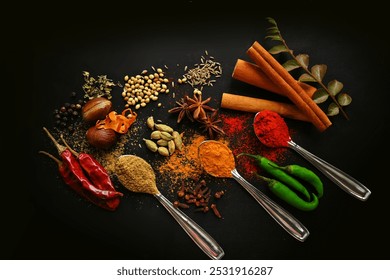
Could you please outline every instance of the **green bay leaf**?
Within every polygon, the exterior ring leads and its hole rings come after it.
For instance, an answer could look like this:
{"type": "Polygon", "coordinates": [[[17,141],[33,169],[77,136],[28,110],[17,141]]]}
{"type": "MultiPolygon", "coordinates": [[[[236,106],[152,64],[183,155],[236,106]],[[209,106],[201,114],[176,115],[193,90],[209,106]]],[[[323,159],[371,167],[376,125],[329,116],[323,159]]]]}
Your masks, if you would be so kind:
{"type": "Polygon", "coordinates": [[[328,99],[329,95],[328,94],[323,88],[320,88],[314,93],[312,98],[315,103],[320,104],[324,102],[328,99]]]}
{"type": "Polygon", "coordinates": [[[275,35],[269,35],[265,37],[265,39],[269,39],[275,41],[282,41],[284,40],[280,37],[281,36],[277,34],[275,35]]]}
{"type": "Polygon", "coordinates": [[[316,80],[310,75],[306,73],[302,74],[298,79],[298,81],[303,82],[316,82],[316,80]]]}
{"type": "Polygon", "coordinates": [[[311,72],[314,77],[319,81],[323,81],[322,80],[325,75],[327,70],[327,66],[324,64],[319,64],[315,65],[311,68],[311,72]]]}
{"type": "Polygon", "coordinates": [[[292,59],[290,60],[289,60],[282,64],[282,65],[287,71],[291,71],[293,70],[301,67],[299,63],[296,60],[292,59]]]}
{"type": "Polygon", "coordinates": [[[277,27],[273,26],[268,28],[267,28],[266,32],[268,35],[272,35],[279,34],[279,29],[277,27]]]}
{"type": "Polygon", "coordinates": [[[276,26],[277,24],[275,20],[271,17],[266,17],[266,20],[271,24],[276,26]]]}
{"type": "Polygon", "coordinates": [[[333,80],[329,82],[327,86],[328,86],[328,89],[330,93],[334,96],[335,96],[341,91],[343,87],[343,83],[340,82],[336,80],[333,80]]]}
{"type": "Polygon", "coordinates": [[[352,101],[352,97],[346,93],[342,93],[338,95],[337,98],[338,103],[342,106],[346,106],[349,105],[352,101]]]}
{"type": "Polygon", "coordinates": [[[339,114],[340,111],[338,105],[333,102],[331,103],[330,103],[327,111],[327,115],[330,116],[334,116],[338,114],[339,114]]]}
{"type": "Polygon", "coordinates": [[[307,68],[309,64],[309,55],[305,54],[299,54],[296,56],[296,60],[303,66],[301,67],[307,68]]]}
{"type": "Polygon", "coordinates": [[[269,50],[269,53],[274,54],[276,54],[284,52],[288,52],[288,49],[283,45],[277,45],[273,47],[269,50]]]}

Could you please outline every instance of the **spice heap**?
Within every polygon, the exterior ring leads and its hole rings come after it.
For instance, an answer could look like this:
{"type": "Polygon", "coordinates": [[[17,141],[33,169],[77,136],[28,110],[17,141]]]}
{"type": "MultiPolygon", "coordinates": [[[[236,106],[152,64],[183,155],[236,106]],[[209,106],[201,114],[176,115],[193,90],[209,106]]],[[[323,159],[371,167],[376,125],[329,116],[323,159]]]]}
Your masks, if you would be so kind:
{"type": "MultiPolygon", "coordinates": [[[[286,148],[269,148],[262,144],[257,138],[252,128],[248,130],[248,127],[252,127],[252,124],[254,115],[251,113],[229,113],[225,112],[220,114],[223,126],[226,136],[229,140],[229,145],[231,148],[234,155],[236,156],[241,153],[261,154],[274,161],[278,162],[282,162],[285,160],[286,148]]],[[[249,158],[243,157],[238,157],[237,160],[236,167],[240,173],[247,178],[256,179],[255,173],[258,171],[257,165],[249,158]]]]}
{"type": "Polygon", "coordinates": [[[231,171],[235,168],[235,160],[232,152],[227,145],[221,142],[217,141],[205,141],[198,147],[199,151],[199,158],[201,162],[202,166],[207,173],[215,177],[229,178],[232,177],[231,171]]]}
{"type": "MultiPolygon", "coordinates": [[[[157,101],[160,93],[169,93],[169,89],[167,85],[169,82],[168,78],[166,78],[164,72],[161,68],[157,68],[153,73],[148,74],[148,70],[144,70],[138,75],[134,76],[130,76],[126,75],[124,78],[125,83],[122,95],[123,98],[126,103],[125,106],[127,108],[133,105],[136,110],[146,106],[151,101],[157,101]]],[[[161,106],[160,102],[157,106],[161,106]]]]}
{"type": "Polygon", "coordinates": [[[180,134],[171,127],[165,124],[155,123],[153,116],[149,116],[146,122],[148,126],[152,131],[151,136],[150,134],[150,139],[143,139],[147,148],[153,152],[157,152],[161,155],[166,156],[170,156],[177,150],[182,151],[182,138],[180,134]]]}
{"type": "Polygon", "coordinates": [[[205,140],[205,136],[197,134],[195,134],[191,137],[187,138],[183,135],[183,146],[182,150],[175,153],[171,156],[163,161],[157,168],[158,168],[160,174],[171,182],[172,186],[185,180],[199,178],[203,171],[200,164],[198,157],[198,146],[205,140]]]}
{"type": "Polygon", "coordinates": [[[152,194],[158,194],[159,192],[156,185],[156,179],[154,171],[150,164],[143,159],[137,156],[131,155],[125,155],[119,157],[115,165],[115,171],[116,175],[123,186],[132,192],[136,192],[152,194]]]}
{"type": "Polygon", "coordinates": [[[272,148],[283,147],[287,147],[290,139],[289,131],[287,125],[283,119],[280,115],[272,111],[268,110],[264,110],[256,114],[253,125],[254,131],[256,135],[262,143],[268,147],[272,148]]]}
{"type": "Polygon", "coordinates": [[[203,90],[203,86],[212,86],[216,82],[216,78],[221,77],[222,73],[222,67],[220,63],[215,61],[213,56],[209,56],[207,50],[205,52],[206,57],[204,56],[201,57],[201,62],[198,64],[194,64],[194,68],[188,69],[185,67],[186,72],[181,79],[177,79],[179,84],[186,83],[199,90],[203,90]]]}
{"type": "Polygon", "coordinates": [[[220,126],[221,121],[218,116],[218,110],[206,104],[211,101],[211,96],[203,100],[202,92],[198,90],[194,90],[194,94],[192,98],[188,96],[186,96],[179,101],[175,101],[177,106],[172,108],[168,110],[168,113],[178,113],[177,123],[179,123],[183,120],[184,116],[192,122],[197,121],[200,125],[203,130],[203,132],[207,132],[210,139],[214,139],[218,136],[224,135],[224,131],[220,126]]]}
{"type": "Polygon", "coordinates": [[[96,78],[92,77],[89,72],[85,71],[83,71],[84,82],[85,82],[82,87],[85,93],[84,98],[91,99],[97,97],[106,97],[107,99],[111,99],[112,97],[111,92],[113,88],[113,87],[117,86],[122,87],[122,85],[118,82],[115,83],[105,75],[100,75],[96,78]]]}
{"type": "Polygon", "coordinates": [[[217,208],[215,199],[216,200],[220,199],[225,193],[223,190],[214,192],[213,195],[211,188],[207,187],[207,182],[203,179],[196,183],[195,188],[186,187],[183,182],[181,186],[177,193],[177,199],[172,203],[176,207],[186,209],[190,208],[190,205],[194,205],[195,209],[194,211],[199,212],[207,213],[211,210],[218,218],[222,218],[221,214],[217,208]]]}
{"type": "Polygon", "coordinates": [[[66,102],[59,108],[54,110],[53,113],[54,118],[55,122],[55,127],[59,128],[60,129],[65,129],[72,130],[74,129],[72,125],[75,121],[79,119],[81,111],[81,109],[84,103],[84,100],[78,99],[80,100],[73,100],[75,99],[77,94],[73,91],[70,95],[71,99],[74,99],[70,101],[72,102],[66,102]]]}

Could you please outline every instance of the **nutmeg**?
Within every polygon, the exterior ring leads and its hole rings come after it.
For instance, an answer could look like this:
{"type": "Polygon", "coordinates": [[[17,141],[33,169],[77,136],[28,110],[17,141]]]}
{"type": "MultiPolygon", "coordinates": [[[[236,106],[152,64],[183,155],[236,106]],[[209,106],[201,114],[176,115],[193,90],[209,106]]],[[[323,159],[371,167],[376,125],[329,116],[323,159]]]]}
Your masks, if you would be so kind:
{"type": "Polygon", "coordinates": [[[82,117],[84,121],[92,123],[105,118],[107,115],[112,109],[112,102],[106,98],[104,97],[96,97],[86,102],[82,108],[82,117]]]}
{"type": "Polygon", "coordinates": [[[110,129],[99,129],[95,127],[97,126],[92,126],[87,130],[86,134],[86,138],[89,144],[90,144],[96,148],[101,149],[108,149],[114,145],[116,143],[117,139],[117,134],[114,130],[110,129]]]}

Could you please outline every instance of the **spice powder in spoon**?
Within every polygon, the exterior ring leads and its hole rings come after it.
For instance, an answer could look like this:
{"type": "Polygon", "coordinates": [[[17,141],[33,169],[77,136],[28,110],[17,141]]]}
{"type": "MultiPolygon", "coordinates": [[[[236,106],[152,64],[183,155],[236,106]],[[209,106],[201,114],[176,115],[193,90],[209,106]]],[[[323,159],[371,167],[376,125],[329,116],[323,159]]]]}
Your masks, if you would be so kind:
{"type": "Polygon", "coordinates": [[[156,179],[154,171],[150,164],[142,158],[137,156],[131,155],[122,155],[117,159],[115,166],[115,172],[117,177],[123,186],[129,190],[135,192],[152,194],[154,195],[160,193],[156,185],[156,179]]]}
{"type": "Polygon", "coordinates": [[[235,161],[234,156],[232,152],[226,144],[217,141],[209,140],[202,143],[199,147],[199,158],[203,167],[206,172],[215,177],[229,178],[232,177],[231,171],[235,168],[235,161]]]}

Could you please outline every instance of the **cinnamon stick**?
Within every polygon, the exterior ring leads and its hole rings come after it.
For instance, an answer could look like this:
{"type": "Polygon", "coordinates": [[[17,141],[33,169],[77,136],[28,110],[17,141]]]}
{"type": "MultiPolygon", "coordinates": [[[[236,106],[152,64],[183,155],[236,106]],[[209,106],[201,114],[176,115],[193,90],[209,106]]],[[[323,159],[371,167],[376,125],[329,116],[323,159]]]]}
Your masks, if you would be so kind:
{"type": "Polygon", "coordinates": [[[318,105],[309,97],[307,95],[302,88],[297,82],[279,62],[266,50],[257,42],[253,42],[255,43],[248,49],[247,53],[252,60],[260,67],[268,77],[271,80],[285,91],[287,97],[308,117],[318,130],[323,131],[332,124],[330,120],[318,105]]]}
{"type": "Polygon", "coordinates": [[[270,110],[275,112],[279,114],[284,117],[298,120],[303,121],[310,122],[310,119],[295,106],[292,104],[290,104],[279,102],[256,98],[228,93],[223,93],[221,101],[221,108],[241,111],[246,112],[256,113],[263,110],[270,110]]]}
{"type": "MultiPolygon", "coordinates": [[[[271,80],[268,77],[262,70],[260,67],[255,64],[246,61],[241,59],[238,59],[235,66],[233,70],[232,77],[235,79],[240,81],[268,91],[282,95],[286,95],[286,93],[277,85],[271,80]]],[[[314,87],[305,83],[297,82],[311,99],[313,95],[317,89],[314,87]]]]}

